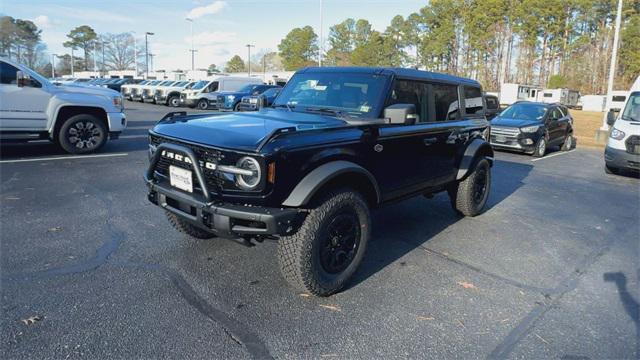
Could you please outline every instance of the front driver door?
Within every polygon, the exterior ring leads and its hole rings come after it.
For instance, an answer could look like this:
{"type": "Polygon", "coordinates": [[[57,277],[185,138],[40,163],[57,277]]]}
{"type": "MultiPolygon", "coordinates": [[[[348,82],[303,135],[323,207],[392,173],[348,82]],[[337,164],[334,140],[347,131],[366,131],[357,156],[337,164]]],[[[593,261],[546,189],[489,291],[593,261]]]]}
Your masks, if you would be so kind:
{"type": "Polygon", "coordinates": [[[51,95],[44,86],[34,79],[29,82],[23,87],[17,86],[17,75],[18,69],[9,63],[2,61],[0,64],[0,130],[5,131],[40,131],[46,129],[47,121],[47,116],[46,111],[51,95]]]}

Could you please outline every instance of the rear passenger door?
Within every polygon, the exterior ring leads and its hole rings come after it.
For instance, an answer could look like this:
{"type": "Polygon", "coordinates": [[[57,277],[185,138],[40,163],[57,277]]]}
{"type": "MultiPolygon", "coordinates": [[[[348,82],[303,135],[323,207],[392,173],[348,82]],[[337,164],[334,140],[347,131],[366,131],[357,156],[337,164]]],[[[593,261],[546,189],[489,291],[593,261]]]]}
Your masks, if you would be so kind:
{"type": "Polygon", "coordinates": [[[549,137],[549,143],[552,145],[556,145],[560,140],[564,138],[563,121],[563,116],[564,116],[557,106],[553,106],[549,111],[549,113],[547,116],[546,126],[549,137]]]}

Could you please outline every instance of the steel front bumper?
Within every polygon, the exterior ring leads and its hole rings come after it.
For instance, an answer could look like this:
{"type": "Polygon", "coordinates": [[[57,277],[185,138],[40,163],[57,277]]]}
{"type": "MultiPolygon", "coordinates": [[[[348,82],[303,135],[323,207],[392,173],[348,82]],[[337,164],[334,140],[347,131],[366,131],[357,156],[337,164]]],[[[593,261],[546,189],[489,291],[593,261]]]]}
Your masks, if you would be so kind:
{"type": "Polygon", "coordinates": [[[611,168],[627,169],[636,170],[640,170],[640,155],[633,154],[629,153],[624,150],[616,149],[606,146],[604,156],[606,165],[611,168]]]}
{"type": "Polygon", "coordinates": [[[274,208],[230,204],[214,200],[207,188],[202,170],[197,166],[192,167],[196,180],[201,190],[201,194],[195,193],[187,193],[170,186],[167,180],[157,180],[155,170],[162,150],[171,150],[190,158],[193,164],[199,164],[197,157],[193,151],[186,147],[174,144],[159,144],[151,158],[149,167],[144,176],[145,181],[149,189],[148,196],[149,201],[174,214],[194,225],[223,237],[287,235],[295,231],[294,226],[301,213],[298,209],[280,208],[274,208]]]}

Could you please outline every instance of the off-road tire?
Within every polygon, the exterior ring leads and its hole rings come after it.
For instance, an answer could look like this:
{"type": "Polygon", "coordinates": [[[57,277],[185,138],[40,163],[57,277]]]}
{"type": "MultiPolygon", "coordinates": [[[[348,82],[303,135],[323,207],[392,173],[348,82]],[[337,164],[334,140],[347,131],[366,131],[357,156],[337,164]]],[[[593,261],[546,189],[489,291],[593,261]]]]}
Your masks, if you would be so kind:
{"type": "Polygon", "coordinates": [[[481,213],[488,199],[491,185],[491,169],[488,159],[482,158],[477,163],[472,172],[463,180],[458,182],[450,187],[448,191],[453,209],[464,216],[473,217],[481,213]],[[480,202],[475,198],[476,191],[476,185],[482,176],[485,176],[485,189],[480,202]]]}
{"type": "Polygon", "coordinates": [[[206,110],[209,108],[209,104],[208,100],[204,99],[200,99],[197,103],[197,108],[201,110],[206,110]]]}
{"type": "Polygon", "coordinates": [[[561,146],[561,150],[563,151],[567,151],[572,150],[575,146],[575,141],[573,137],[572,133],[567,133],[564,140],[562,145],[561,146]]]}
{"type": "Polygon", "coordinates": [[[176,215],[168,211],[164,211],[169,222],[176,230],[189,236],[196,239],[210,239],[216,237],[215,234],[202,229],[195,226],[182,219],[176,215]]]}
{"type": "Polygon", "coordinates": [[[75,115],[65,120],[56,135],[56,142],[67,152],[73,154],[84,154],[93,152],[98,150],[106,143],[108,136],[108,131],[103,121],[93,115],[87,114],[78,114],[80,115],[75,115]],[[76,127],[78,123],[82,123],[84,128],[89,122],[100,134],[94,146],[84,147],[81,148],[77,147],[77,142],[73,143],[70,132],[73,127],[77,131],[76,127]]]}
{"type": "Polygon", "coordinates": [[[282,275],[288,281],[290,285],[298,290],[318,296],[328,296],[341,290],[355,272],[362,261],[370,236],[371,221],[369,209],[365,200],[359,193],[349,189],[339,189],[330,192],[324,196],[317,202],[317,206],[310,211],[299,230],[295,234],[281,238],[278,247],[278,259],[282,275]],[[325,240],[324,233],[336,217],[341,215],[348,211],[357,218],[359,229],[359,236],[355,236],[358,242],[355,252],[351,261],[343,271],[333,274],[326,271],[321,263],[320,248],[325,240]]]}
{"type": "Polygon", "coordinates": [[[535,145],[535,149],[533,153],[533,157],[543,157],[546,153],[547,142],[545,136],[542,136],[535,145]],[[540,144],[544,141],[544,147],[540,144]]]}

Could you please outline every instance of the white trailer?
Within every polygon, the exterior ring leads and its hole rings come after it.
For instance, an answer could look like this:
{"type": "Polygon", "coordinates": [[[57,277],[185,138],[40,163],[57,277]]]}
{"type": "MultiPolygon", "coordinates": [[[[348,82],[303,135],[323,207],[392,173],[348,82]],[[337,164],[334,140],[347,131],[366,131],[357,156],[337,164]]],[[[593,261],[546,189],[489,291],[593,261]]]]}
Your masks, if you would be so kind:
{"type": "Polygon", "coordinates": [[[500,90],[500,105],[510,105],[518,101],[537,101],[538,95],[542,88],[537,86],[512,83],[502,83],[500,90]]]}
{"type": "Polygon", "coordinates": [[[562,89],[545,89],[539,93],[537,100],[541,102],[548,103],[559,103],[568,107],[572,108],[577,106],[580,98],[579,90],[562,89]]]}
{"type": "Polygon", "coordinates": [[[606,104],[606,95],[586,95],[579,97],[582,104],[582,110],[585,111],[604,112],[606,104]]]}

